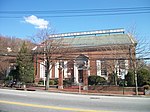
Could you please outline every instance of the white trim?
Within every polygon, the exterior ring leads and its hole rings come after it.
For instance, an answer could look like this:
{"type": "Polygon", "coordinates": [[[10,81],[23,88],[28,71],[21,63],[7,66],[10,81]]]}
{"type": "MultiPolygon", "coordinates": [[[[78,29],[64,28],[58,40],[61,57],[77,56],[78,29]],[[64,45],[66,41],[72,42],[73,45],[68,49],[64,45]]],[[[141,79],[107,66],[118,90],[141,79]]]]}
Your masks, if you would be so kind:
{"type": "Polygon", "coordinates": [[[78,69],[75,65],[74,63],[74,82],[77,83],[78,83],[78,69]]]}
{"type": "Polygon", "coordinates": [[[45,69],[44,62],[40,62],[40,78],[44,78],[45,76],[45,69]]]}
{"type": "Polygon", "coordinates": [[[90,76],[90,60],[88,60],[88,76],[90,76]]]}
{"type": "Polygon", "coordinates": [[[125,60],[125,75],[127,75],[129,67],[129,60],[125,60]]]}
{"type": "Polygon", "coordinates": [[[52,65],[50,63],[50,78],[52,78],[52,67],[51,69],[52,65]]]}
{"type": "Polygon", "coordinates": [[[97,76],[101,76],[101,61],[100,60],[96,60],[97,73],[97,76]]]}
{"type": "Polygon", "coordinates": [[[116,60],[115,65],[115,69],[114,67],[115,71],[114,69],[115,73],[117,73],[117,76],[121,76],[119,74],[119,67],[118,60],[116,60]]]}
{"type": "Polygon", "coordinates": [[[57,61],[55,64],[55,78],[59,78],[59,70],[58,72],[59,67],[59,63],[57,61]]]}
{"type": "Polygon", "coordinates": [[[88,35],[102,34],[115,33],[123,33],[125,30],[123,28],[119,28],[117,29],[113,29],[101,30],[91,31],[77,32],[66,33],[56,34],[49,35],[49,38],[57,38],[62,37],[75,36],[88,35]]]}
{"type": "Polygon", "coordinates": [[[67,61],[64,61],[64,78],[68,78],[67,69],[67,61]]]}

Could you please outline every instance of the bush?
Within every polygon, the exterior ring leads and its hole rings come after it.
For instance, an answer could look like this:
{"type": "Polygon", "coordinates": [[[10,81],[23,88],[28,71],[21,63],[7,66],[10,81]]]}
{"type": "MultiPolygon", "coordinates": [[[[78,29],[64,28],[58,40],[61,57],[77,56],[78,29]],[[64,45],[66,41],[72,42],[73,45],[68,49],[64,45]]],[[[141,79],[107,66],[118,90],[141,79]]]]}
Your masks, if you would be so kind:
{"type": "Polygon", "coordinates": [[[135,85],[134,76],[134,71],[133,70],[129,70],[126,76],[125,75],[125,79],[127,82],[127,86],[130,87],[134,86],[135,85]]]}
{"type": "Polygon", "coordinates": [[[106,80],[104,77],[96,76],[89,76],[88,79],[88,84],[91,85],[102,85],[106,84],[107,81],[106,80]]]}
{"type": "Polygon", "coordinates": [[[63,85],[66,86],[71,86],[72,85],[72,81],[68,79],[64,79],[66,80],[63,80],[63,85]]]}
{"type": "Polygon", "coordinates": [[[58,83],[58,79],[50,79],[49,84],[50,85],[57,85],[58,83]]]}
{"type": "Polygon", "coordinates": [[[54,80],[50,80],[49,83],[49,85],[54,85],[55,81],[54,80]]]}
{"type": "Polygon", "coordinates": [[[37,83],[40,85],[44,85],[44,80],[41,80],[37,83]]]}
{"type": "Polygon", "coordinates": [[[117,74],[113,72],[114,73],[109,74],[108,81],[110,85],[117,85],[118,78],[117,74]]]}
{"type": "Polygon", "coordinates": [[[138,80],[138,86],[150,85],[150,70],[146,69],[147,68],[143,68],[141,69],[137,72],[138,80]]]}
{"type": "Polygon", "coordinates": [[[58,85],[58,79],[56,79],[58,78],[54,79],[54,85],[58,85]]]}
{"type": "Polygon", "coordinates": [[[150,86],[149,85],[145,85],[143,86],[144,90],[149,90],[150,88],[150,86]]]}
{"type": "Polygon", "coordinates": [[[119,79],[118,82],[119,86],[127,86],[127,81],[123,80],[124,79],[119,79]]]}
{"type": "Polygon", "coordinates": [[[12,80],[14,78],[12,76],[9,76],[5,77],[4,81],[7,81],[5,82],[12,80]]]}

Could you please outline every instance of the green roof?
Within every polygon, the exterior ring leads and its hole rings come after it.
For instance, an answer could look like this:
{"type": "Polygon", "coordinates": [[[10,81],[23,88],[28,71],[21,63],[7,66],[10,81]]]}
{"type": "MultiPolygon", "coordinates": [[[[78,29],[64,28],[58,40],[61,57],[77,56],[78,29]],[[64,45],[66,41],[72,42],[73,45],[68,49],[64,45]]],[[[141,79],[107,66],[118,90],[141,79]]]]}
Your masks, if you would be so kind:
{"type": "Polygon", "coordinates": [[[75,37],[65,38],[63,39],[63,43],[68,44],[69,44],[75,47],[90,46],[101,46],[116,45],[131,45],[131,44],[133,45],[137,43],[135,39],[131,36],[127,34],[109,34],[111,35],[95,36],[85,36],[77,37],[79,36],[75,37]]]}

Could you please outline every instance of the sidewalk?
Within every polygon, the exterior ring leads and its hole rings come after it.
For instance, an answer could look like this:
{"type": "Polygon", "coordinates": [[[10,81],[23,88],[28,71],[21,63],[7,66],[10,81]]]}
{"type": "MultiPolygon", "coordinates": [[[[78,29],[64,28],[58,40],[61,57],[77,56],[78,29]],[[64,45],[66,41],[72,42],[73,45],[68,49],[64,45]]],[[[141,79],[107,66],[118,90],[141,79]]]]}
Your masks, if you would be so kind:
{"type": "MultiPolygon", "coordinates": [[[[12,87],[14,88],[6,87],[2,87],[0,88],[9,89],[19,90],[26,91],[42,91],[53,92],[60,93],[73,94],[77,94],[90,95],[94,95],[109,96],[136,96],[135,93],[136,92],[127,92],[125,91],[123,95],[123,91],[104,91],[88,90],[83,90],[66,88],[62,89],[54,88],[49,88],[49,90],[45,90],[45,87],[34,87],[20,88],[16,88],[12,87]]],[[[139,92],[139,95],[137,96],[145,96],[143,92],[139,92]]]]}
{"type": "MultiPolygon", "coordinates": [[[[16,90],[20,90],[33,91],[43,91],[52,92],[63,93],[70,94],[68,93],[72,94],[76,94],[91,95],[95,95],[110,96],[136,96],[135,93],[136,92],[124,92],[124,93],[123,95],[123,91],[102,91],[90,90],[86,90],[72,89],[65,88],[63,89],[53,88],[49,88],[49,90],[45,90],[45,87],[29,87],[25,89],[23,88],[16,88],[16,90]]],[[[144,95],[143,92],[139,92],[139,96],[143,96],[144,95]]]]}

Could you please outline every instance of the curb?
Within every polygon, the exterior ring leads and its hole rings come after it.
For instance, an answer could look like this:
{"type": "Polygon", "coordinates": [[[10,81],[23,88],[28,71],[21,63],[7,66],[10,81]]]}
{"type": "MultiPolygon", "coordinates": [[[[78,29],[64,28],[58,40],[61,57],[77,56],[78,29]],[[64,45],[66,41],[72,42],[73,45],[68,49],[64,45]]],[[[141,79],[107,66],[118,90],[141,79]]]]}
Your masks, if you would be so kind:
{"type": "Polygon", "coordinates": [[[84,95],[88,95],[103,96],[109,96],[124,97],[141,97],[150,98],[150,96],[140,95],[136,96],[138,95],[130,95],[116,94],[111,94],[99,93],[95,93],[81,92],[82,93],[76,92],[67,91],[55,90],[45,90],[41,89],[27,88],[1,88],[4,89],[10,89],[24,91],[32,91],[47,92],[51,92],[58,93],[69,94],[84,95]]]}

